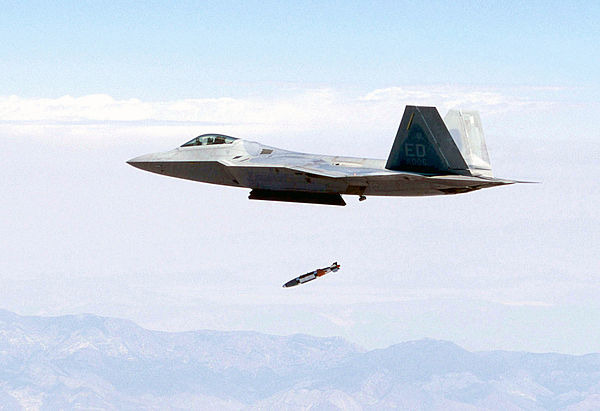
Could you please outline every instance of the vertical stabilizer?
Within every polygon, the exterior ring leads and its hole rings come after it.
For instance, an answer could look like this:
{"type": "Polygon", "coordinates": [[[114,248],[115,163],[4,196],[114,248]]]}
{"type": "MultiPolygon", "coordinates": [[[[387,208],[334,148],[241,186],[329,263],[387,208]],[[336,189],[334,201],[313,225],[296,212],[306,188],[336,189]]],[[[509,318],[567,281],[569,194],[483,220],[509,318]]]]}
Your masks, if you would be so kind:
{"type": "Polygon", "coordinates": [[[444,121],[450,133],[461,153],[472,174],[476,176],[493,177],[491,165],[486,146],[480,118],[478,112],[474,111],[450,110],[444,119],[444,121]]]}
{"type": "Polygon", "coordinates": [[[471,175],[469,168],[435,107],[411,106],[406,106],[394,143],[386,164],[386,168],[391,170],[412,172],[424,174],[439,175],[457,174],[462,175],[471,175]]]}

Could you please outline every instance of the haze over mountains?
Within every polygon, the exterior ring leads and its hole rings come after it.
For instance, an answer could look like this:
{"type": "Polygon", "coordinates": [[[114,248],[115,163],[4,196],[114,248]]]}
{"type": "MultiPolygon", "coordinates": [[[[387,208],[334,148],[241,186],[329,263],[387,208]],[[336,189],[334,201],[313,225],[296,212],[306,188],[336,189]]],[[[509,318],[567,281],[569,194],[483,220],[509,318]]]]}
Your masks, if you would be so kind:
{"type": "Polygon", "coordinates": [[[304,335],[278,336],[249,332],[192,331],[174,333],[146,330],[129,321],[90,315],[51,317],[27,317],[0,310],[0,409],[112,408],[129,409],[408,409],[600,409],[600,353],[580,356],[497,351],[469,352],[450,342],[431,340],[411,341],[367,352],[341,338],[320,338],[304,335]]]}

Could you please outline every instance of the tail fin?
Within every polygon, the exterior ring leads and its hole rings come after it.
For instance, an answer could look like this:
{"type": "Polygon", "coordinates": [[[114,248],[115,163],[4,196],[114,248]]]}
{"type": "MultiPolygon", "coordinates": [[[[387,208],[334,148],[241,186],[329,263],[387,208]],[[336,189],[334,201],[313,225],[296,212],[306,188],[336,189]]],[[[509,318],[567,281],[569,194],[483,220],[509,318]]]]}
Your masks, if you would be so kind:
{"type": "Polygon", "coordinates": [[[407,171],[426,174],[441,175],[449,174],[472,175],[464,159],[435,107],[406,106],[394,143],[386,164],[386,169],[401,171],[407,171]]]}
{"type": "Polygon", "coordinates": [[[488,154],[480,118],[478,112],[474,111],[450,110],[445,117],[444,121],[451,135],[458,147],[465,161],[474,176],[493,177],[490,160],[488,154]]]}

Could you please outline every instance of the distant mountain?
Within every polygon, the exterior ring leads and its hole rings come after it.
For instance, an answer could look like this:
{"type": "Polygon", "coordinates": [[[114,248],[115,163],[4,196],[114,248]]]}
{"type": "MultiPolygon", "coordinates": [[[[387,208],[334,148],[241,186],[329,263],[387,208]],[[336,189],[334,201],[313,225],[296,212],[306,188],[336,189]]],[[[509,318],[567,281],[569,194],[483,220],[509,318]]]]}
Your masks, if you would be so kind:
{"type": "Polygon", "coordinates": [[[172,333],[146,330],[129,321],[88,315],[53,317],[26,317],[0,310],[0,409],[209,409],[340,409],[349,410],[372,409],[577,409],[600,409],[600,353],[581,356],[511,352],[469,352],[450,342],[431,340],[406,342],[383,349],[366,352],[340,338],[320,338],[303,335],[276,336],[250,332],[201,331],[172,333]]]}

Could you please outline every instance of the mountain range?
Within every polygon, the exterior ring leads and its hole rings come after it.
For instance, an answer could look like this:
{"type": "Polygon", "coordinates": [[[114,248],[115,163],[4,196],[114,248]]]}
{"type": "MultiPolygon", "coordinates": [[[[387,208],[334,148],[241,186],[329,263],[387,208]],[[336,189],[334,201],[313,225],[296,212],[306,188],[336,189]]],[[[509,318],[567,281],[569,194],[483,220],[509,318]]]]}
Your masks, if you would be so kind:
{"type": "Polygon", "coordinates": [[[470,352],[451,342],[427,339],[400,343],[387,348],[367,351],[339,337],[316,337],[305,335],[278,336],[245,331],[212,331],[166,332],[147,330],[130,321],[87,314],[52,317],[22,316],[0,309],[0,409],[225,409],[356,410],[366,409],[461,410],[489,409],[493,410],[600,409],[600,354],[575,355],[498,351],[470,352]]]}

